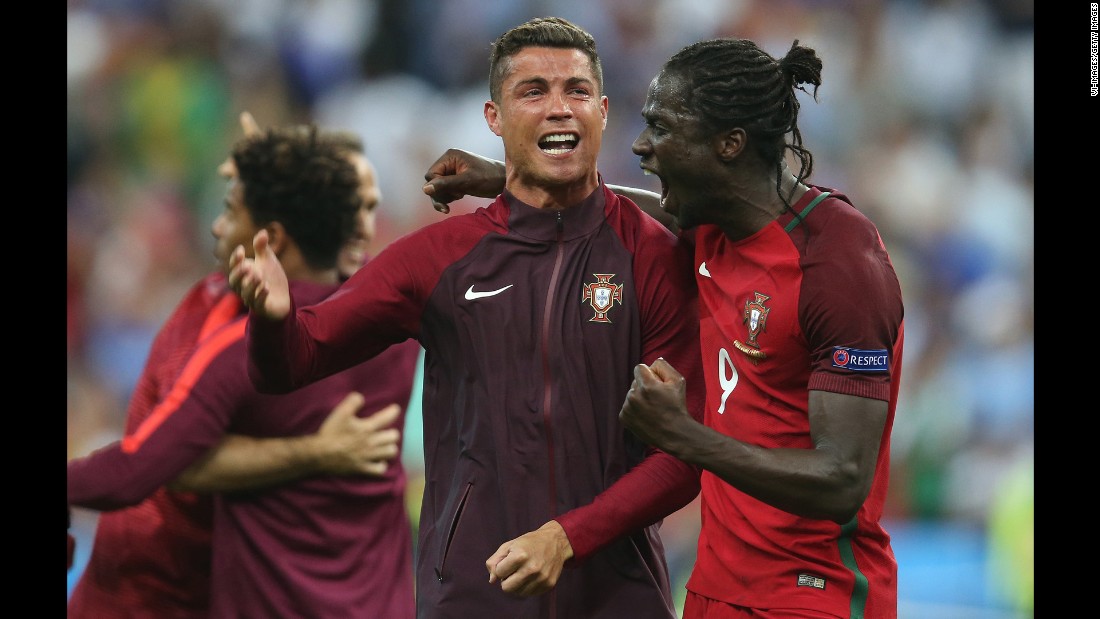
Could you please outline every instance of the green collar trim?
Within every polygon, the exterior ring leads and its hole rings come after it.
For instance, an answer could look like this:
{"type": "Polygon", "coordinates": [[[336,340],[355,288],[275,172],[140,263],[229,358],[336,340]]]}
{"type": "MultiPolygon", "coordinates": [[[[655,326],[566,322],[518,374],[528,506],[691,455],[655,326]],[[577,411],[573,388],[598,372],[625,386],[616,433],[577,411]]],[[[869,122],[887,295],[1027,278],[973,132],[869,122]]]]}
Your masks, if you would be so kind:
{"type": "Polygon", "coordinates": [[[802,212],[797,215],[794,219],[785,226],[786,232],[791,232],[798,224],[802,222],[811,211],[822,201],[829,196],[831,192],[823,192],[809,203],[802,212]]]}

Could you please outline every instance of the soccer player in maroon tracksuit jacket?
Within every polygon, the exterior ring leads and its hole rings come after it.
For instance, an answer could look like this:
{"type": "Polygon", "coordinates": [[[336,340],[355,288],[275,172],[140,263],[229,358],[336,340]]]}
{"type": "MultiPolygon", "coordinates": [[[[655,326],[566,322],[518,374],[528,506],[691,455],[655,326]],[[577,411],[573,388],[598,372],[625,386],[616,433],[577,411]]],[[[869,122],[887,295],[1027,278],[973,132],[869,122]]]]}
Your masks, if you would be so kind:
{"type": "MultiPolygon", "coordinates": [[[[212,547],[210,610],[196,611],[195,616],[247,617],[411,617],[413,612],[410,529],[404,504],[405,474],[398,460],[377,478],[318,476],[257,491],[215,495],[212,541],[198,534],[210,529],[201,519],[192,539],[169,536],[168,542],[190,541],[191,555],[167,581],[191,584],[204,579],[212,547]]],[[[362,392],[368,412],[387,404],[408,402],[418,349],[413,341],[399,344],[377,358],[290,395],[275,397],[256,393],[244,370],[244,318],[237,295],[218,297],[224,278],[212,277],[194,290],[164,332],[190,338],[197,330],[188,315],[201,316],[216,297],[224,303],[194,338],[201,341],[174,378],[172,390],[117,443],[69,463],[69,503],[106,511],[136,504],[153,494],[174,498],[162,488],[231,432],[258,437],[297,436],[313,432],[350,390],[362,392]]],[[[295,279],[294,296],[304,303],[319,301],[337,288],[336,257],[359,202],[347,199],[357,191],[356,172],[336,145],[311,147],[309,136],[257,138],[233,153],[242,182],[230,184],[226,210],[213,225],[221,259],[243,239],[251,238],[261,223],[282,231],[280,254],[295,279]],[[262,153],[290,141],[298,166],[325,158],[329,169],[315,179],[327,192],[296,188],[312,198],[293,213],[285,196],[260,200],[244,188],[273,185],[271,176],[288,172],[267,169],[262,153]],[[246,197],[268,208],[246,206],[246,197]],[[296,242],[293,232],[311,239],[296,242]],[[307,219],[319,224],[310,231],[307,219]]],[[[178,616],[165,608],[173,598],[133,599],[116,590],[117,597],[74,597],[79,609],[90,610],[94,605],[117,609],[125,616],[178,616]]],[[[154,546],[156,517],[146,514],[133,519],[151,539],[148,547],[114,548],[120,552],[150,552],[150,577],[175,547],[154,546]]],[[[180,350],[164,335],[154,350],[180,350]]],[[[87,586],[87,596],[99,592],[99,586],[87,586]]],[[[180,595],[195,594],[196,588],[183,588],[180,595]]],[[[144,500],[148,510],[159,505],[144,500]]]]}
{"type": "Polygon", "coordinates": [[[417,610],[419,618],[507,617],[511,619],[674,619],[675,613],[658,525],[663,517],[690,502],[698,492],[698,470],[640,443],[617,420],[634,364],[665,356],[700,381],[695,289],[687,260],[669,231],[603,185],[595,166],[607,112],[592,38],[567,22],[536,20],[505,35],[499,64],[486,114],[490,127],[504,138],[509,177],[505,192],[486,208],[433,224],[395,241],[323,303],[305,307],[287,300],[277,264],[270,260],[263,231],[254,241],[256,260],[245,259],[242,247],[235,253],[229,282],[253,308],[249,320],[249,369],[262,391],[288,391],[358,363],[411,336],[426,350],[423,401],[426,479],[417,558],[417,610]],[[516,565],[548,570],[550,577],[510,569],[516,565]],[[520,40],[537,30],[542,46],[520,40]],[[542,561],[546,545],[561,553],[542,561]]]}

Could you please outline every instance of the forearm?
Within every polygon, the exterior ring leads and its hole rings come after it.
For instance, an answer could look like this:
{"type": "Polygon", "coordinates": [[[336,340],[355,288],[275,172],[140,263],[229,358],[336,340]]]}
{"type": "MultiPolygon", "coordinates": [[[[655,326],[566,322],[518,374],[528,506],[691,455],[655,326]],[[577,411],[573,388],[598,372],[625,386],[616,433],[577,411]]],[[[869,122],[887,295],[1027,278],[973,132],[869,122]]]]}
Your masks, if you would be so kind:
{"type": "Polygon", "coordinates": [[[573,550],[575,561],[583,561],[614,540],[653,524],[690,503],[699,493],[699,470],[660,451],[653,450],[645,460],[617,481],[588,505],[577,508],[555,518],[566,532],[573,550]]]}
{"type": "Polygon", "coordinates": [[[315,447],[316,439],[315,435],[295,437],[259,438],[237,435],[227,435],[221,444],[214,448],[179,475],[170,485],[171,489],[211,493],[253,490],[298,480],[322,471],[322,459],[315,447]]]}
{"type": "Polygon", "coordinates": [[[828,448],[789,449],[785,448],[763,448],[740,441],[692,421],[686,428],[676,432],[677,440],[663,445],[670,454],[715,475],[731,486],[769,505],[802,517],[832,520],[841,524],[850,519],[861,500],[853,502],[851,493],[856,485],[855,471],[846,469],[828,448]]]}
{"type": "Polygon", "coordinates": [[[168,479],[174,474],[172,461],[159,461],[123,454],[117,441],[86,456],[69,460],[67,464],[67,496],[69,505],[100,511],[110,511],[136,505],[151,495],[168,479]]]}

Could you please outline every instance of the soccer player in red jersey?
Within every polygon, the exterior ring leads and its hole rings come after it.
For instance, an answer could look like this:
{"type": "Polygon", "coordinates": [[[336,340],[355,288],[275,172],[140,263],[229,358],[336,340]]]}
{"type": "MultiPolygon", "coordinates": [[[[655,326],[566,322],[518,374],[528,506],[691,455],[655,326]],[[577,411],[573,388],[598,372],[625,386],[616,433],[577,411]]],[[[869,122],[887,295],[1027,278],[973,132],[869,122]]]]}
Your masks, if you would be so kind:
{"type": "Polygon", "coordinates": [[[508,31],[493,46],[485,121],[506,147],[507,183],[489,207],[427,226],[393,242],[326,301],[306,307],[287,296],[285,275],[270,255],[269,240],[262,230],[253,243],[255,260],[238,248],[229,280],[249,306],[249,369],[260,390],[285,393],[357,363],[410,336],[419,339],[426,352],[423,402],[427,485],[422,509],[417,561],[417,612],[420,619],[464,617],[630,619],[674,619],[675,613],[659,528],[662,519],[696,498],[699,470],[643,444],[624,430],[617,418],[636,363],[671,357],[699,382],[697,406],[702,407],[695,294],[689,254],[678,247],[674,235],[604,185],[596,167],[608,110],[599,61],[591,35],[563,19],[539,18],[508,31]]]}
{"type": "MultiPolygon", "coordinates": [[[[70,602],[70,616],[118,617],[225,616],[239,611],[254,617],[325,613],[326,605],[389,616],[412,616],[411,541],[404,506],[404,471],[379,459],[397,457],[401,410],[392,406],[368,420],[353,416],[365,402],[380,405],[408,400],[417,352],[412,342],[393,348],[391,357],[357,369],[358,375],[324,393],[281,400],[248,396],[252,388],[243,373],[243,358],[234,363],[232,353],[243,325],[243,306],[225,286],[224,270],[196,285],[160,333],[129,412],[125,441],[70,463],[69,503],[107,510],[138,503],[135,507],[102,513],[91,560],[70,602]],[[279,487],[209,497],[160,487],[176,479],[174,485],[228,491],[280,483],[279,487]],[[325,585],[331,577],[359,577],[380,569],[355,587],[325,585]],[[308,475],[333,472],[378,474],[376,479],[308,475]],[[219,523],[214,532],[214,589],[211,597],[211,520],[219,523]],[[309,506],[309,517],[294,517],[300,501],[309,506]],[[265,553],[241,547],[242,543],[261,545],[265,553]],[[287,543],[302,552],[287,554],[287,543]]],[[[223,269],[230,249],[262,223],[280,231],[298,277],[328,282],[300,286],[318,295],[336,288],[336,251],[351,232],[353,220],[378,201],[372,177],[361,182],[362,163],[349,156],[348,142],[297,130],[261,136],[245,127],[254,140],[241,143],[232,163],[244,163],[246,174],[230,188],[226,211],[213,225],[223,269]],[[311,164],[328,177],[299,174],[311,164]],[[280,164],[275,152],[294,153],[280,164]],[[310,206],[328,199],[328,211],[310,206]]],[[[238,165],[221,170],[233,178],[238,165]]]]}
{"type": "Polygon", "coordinates": [[[639,366],[621,414],[623,422],[646,441],[702,468],[702,522],[697,561],[688,585],[684,619],[852,617],[896,618],[897,564],[881,520],[887,492],[890,438],[901,376],[904,325],[900,284],[877,228],[839,191],[806,183],[814,162],[798,130],[796,88],[821,85],[821,61],[813,49],[795,43],[784,57],[776,60],[747,39],[717,39],[689,45],[669,59],[650,85],[643,111],[646,126],[632,147],[644,169],[661,177],[663,210],[674,215],[683,239],[695,246],[694,266],[700,293],[701,342],[707,392],[704,426],[687,413],[683,376],[666,360],[639,366]],[[801,164],[797,175],[784,162],[788,152],[801,164]]]}

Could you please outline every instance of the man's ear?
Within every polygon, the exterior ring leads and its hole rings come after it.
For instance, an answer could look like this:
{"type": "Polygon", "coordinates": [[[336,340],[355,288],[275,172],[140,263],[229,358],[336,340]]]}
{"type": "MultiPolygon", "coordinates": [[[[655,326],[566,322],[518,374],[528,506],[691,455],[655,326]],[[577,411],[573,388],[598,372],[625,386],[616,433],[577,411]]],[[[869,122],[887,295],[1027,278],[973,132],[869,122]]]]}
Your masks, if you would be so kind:
{"type": "Polygon", "coordinates": [[[240,113],[239,119],[243,132],[246,137],[256,137],[261,135],[262,131],[252,115],[247,110],[240,113]]]}
{"type": "Polygon", "coordinates": [[[499,111],[495,103],[490,99],[485,102],[483,112],[485,118],[488,126],[496,136],[501,136],[499,113],[499,111]]]}
{"type": "Polygon", "coordinates": [[[275,253],[277,257],[281,257],[289,245],[291,240],[285,228],[281,222],[275,221],[264,226],[268,233],[269,243],[271,250],[275,253]]]}
{"type": "Polygon", "coordinates": [[[747,143],[747,136],[744,130],[740,128],[734,128],[720,135],[716,146],[719,157],[725,162],[731,161],[742,153],[747,143]]]}

